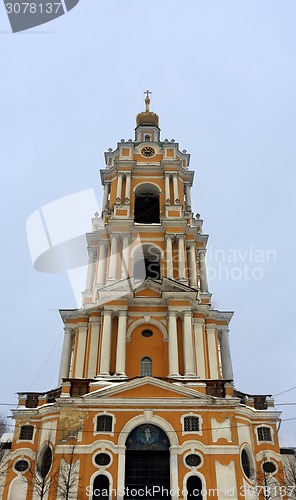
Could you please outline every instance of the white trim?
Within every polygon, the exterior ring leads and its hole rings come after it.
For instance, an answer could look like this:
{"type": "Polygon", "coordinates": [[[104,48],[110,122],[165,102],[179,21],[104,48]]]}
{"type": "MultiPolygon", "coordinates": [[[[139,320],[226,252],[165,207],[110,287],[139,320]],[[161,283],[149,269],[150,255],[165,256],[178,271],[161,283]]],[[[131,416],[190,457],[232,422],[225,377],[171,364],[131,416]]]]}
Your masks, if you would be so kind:
{"type": "Polygon", "coordinates": [[[95,467],[100,470],[105,470],[105,469],[110,467],[113,463],[113,454],[105,449],[106,448],[101,447],[100,449],[96,450],[94,454],[92,456],[92,462],[95,467]],[[108,465],[98,465],[95,461],[95,459],[98,454],[105,454],[109,456],[110,457],[110,461],[108,465]]]}
{"type": "Polygon", "coordinates": [[[90,479],[90,484],[88,487],[92,493],[90,496],[89,494],[89,498],[92,498],[93,496],[93,487],[95,479],[97,476],[102,475],[108,477],[109,481],[109,495],[108,500],[112,500],[113,494],[112,496],[113,490],[113,478],[111,474],[103,469],[102,472],[99,468],[99,470],[96,470],[95,473],[93,473],[90,479]]]}
{"type": "Polygon", "coordinates": [[[193,412],[189,412],[189,413],[184,414],[180,417],[180,421],[182,426],[182,436],[190,434],[200,435],[201,437],[202,433],[202,429],[203,419],[201,415],[193,412]],[[198,431],[185,431],[185,427],[184,420],[187,417],[198,417],[199,429],[198,431]]]}
{"type": "Polygon", "coordinates": [[[132,323],[128,328],[127,333],[127,340],[131,340],[131,335],[133,332],[137,327],[142,325],[144,327],[147,323],[148,327],[152,325],[153,325],[160,330],[161,333],[163,334],[164,340],[168,340],[168,334],[167,330],[164,325],[160,321],[153,319],[150,318],[149,321],[146,321],[144,316],[143,315],[142,319],[137,320],[132,323]]]}
{"type": "MultiPolygon", "coordinates": [[[[133,193],[135,194],[136,190],[141,186],[145,184],[146,185],[152,185],[158,188],[159,194],[163,193],[162,192],[161,188],[158,184],[154,182],[150,182],[144,181],[145,182],[141,182],[135,185],[133,189],[133,193]]],[[[155,178],[155,176],[151,176],[151,178],[155,178]]],[[[162,177],[158,178],[162,181],[162,177]]],[[[147,146],[147,143],[143,145],[147,146]]],[[[151,144],[148,145],[151,146],[151,144]]],[[[138,177],[141,178],[143,177],[138,177]]],[[[134,178],[136,178],[135,176],[134,178]]]]}
{"type": "Polygon", "coordinates": [[[250,445],[246,442],[244,442],[240,447],[240,451],[239,455],[240,459],[240,464],[244,479],[249,483],[253,484],[256,478],[256,467],[255,462],[250,445]],[[242,462],[242,454],[243,450],[245,450],[248,456],[250,464],[250,477],[248,477],[245,473],[243,469],[242,462]]]}
{"type": "Polygon", "coordinates": [[[124,426],[121,431],[118,438],[118,446],[125,446],[126,439],[132,430],[139,425],[144,424],[148,422],[155,425],[159,427],[166,433],[171,446],[179,446],[178,438],[174,428],[173,428],[171,424],[161,417],[154,415],[149,412],[149,413],[139,415],[133,418],[128,422],[124,426]]]}
{"type": "Polygon", "coordinates": [[[92,435],[96,436],[101,434],[105,435],[109,435],[114,436],[114,429],[116,421],[116,418],[114,414],[109,412],[105,410],[106,411],[102,411],[96,414],[93,419],[94,427],[94,434],[92,435]],[[99,416],[111,416],[112,418],[112,430],[110,431],[97,431],[97,420],[99,416]]]}
{"type": "Polygon", "coordinates": [[[258,445],[267,443],[274,444],[274,430],[272,426],[264,423],[262,424],[260,424],[254,427],[254,431],[258,445]],[[258,433],[258,429],[264,427],[269,428],[271,433],[271,440],[259,440],[258,433]]]}
{"type": "Polygon", "coordinates": [[[201,480],[202,486],[202,496],[203,500],[206,500],[207,496],[207,492],[206,485],[205,477],[198,471],[191,471],[186,473],[183,479],[183,492],[184,500],[187,500],[187,481],[190,476],[196,476],[201,480]]]}

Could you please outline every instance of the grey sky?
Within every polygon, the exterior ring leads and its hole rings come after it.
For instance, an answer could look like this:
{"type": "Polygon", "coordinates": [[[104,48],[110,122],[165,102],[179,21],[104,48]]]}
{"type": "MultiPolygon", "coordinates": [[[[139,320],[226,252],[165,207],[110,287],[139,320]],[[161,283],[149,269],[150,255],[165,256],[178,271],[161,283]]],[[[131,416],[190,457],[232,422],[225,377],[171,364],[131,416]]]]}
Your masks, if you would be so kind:
{"type": "MultiPolygon", "coordinates": [[[[295,385],[295,327],[294,323],[295,281],[295,167],[296,161],[295,128],[296,33],[295,28],[296,6],[295,1],[167,0],[145,2],[110,0],[82,0],[71,12],[51,23],[24,33],[11,34],[4,7],[0,4],[1,84],[1,135],[0,160],[2,175],[1,188],[1,333],[1,403],[16,403],[15,391],[52,389],[56,385],[62,338],[62,325],[57,309],[76,307],[67,276],[37,273],[32,266],[26,238],[26,219],[38,208],[61,197],[93,187],[102,199],[98,170],[104,167],[103,153],[121,139],[134,138],[135,115],[143,109],[143,90],[152,89],[152,107],[159,115],[163,138],[174,139],[191,154],[191,169],[196,171],[193,194],[194,210],[202,215],[212,254],[221,249],[229,260],[229,250],[236,250],[236,258],[246,262],[220,264],[225,268],[261,267],[263,279],[226,279],[226,271],[209,282],[215,307],[235,312],[231,327],[231,341],[236,387],[246,392],[276,394],[295,385]],[[251,262],[251,251],[276,251],[276,262],[251,262]],[[44,367],[44,363],[56,344],[55,348],[44,367]]],[[[283,444],[296,446],[296,421],[281,423],[283,444]]],[[[277,403],[296,402],[296,389],[277,398],[277,403]]],[[[283,412],[283,419],[296,417],[296,406],[278,406],[283,412]]],[[[219,272],[219,263],[210,263],[219,272]]]]}

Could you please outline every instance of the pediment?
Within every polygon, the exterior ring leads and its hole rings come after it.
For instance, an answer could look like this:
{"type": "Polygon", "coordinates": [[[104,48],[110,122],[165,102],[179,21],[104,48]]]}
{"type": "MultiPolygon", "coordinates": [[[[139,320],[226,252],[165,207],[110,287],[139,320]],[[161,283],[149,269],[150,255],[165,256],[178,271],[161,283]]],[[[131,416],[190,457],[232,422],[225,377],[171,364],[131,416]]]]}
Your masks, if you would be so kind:
{"type": "Polygon", "coordinates": [[[192,288],[185,284],[165,277],[163,277],[161,281],[155,280],[149,278],[145,279],[143,283],[136,289],[135,296],[140,295],[140,292],[147,290],[152,290],[160,295],[161,295],[165,292],[184,293],[196,295],[199,294],[197,290],[192,288]]]}
{"type": "Polygon", "coordinates": [[[150,399],[181,399],[210,401],[212,400],[211,396],[206,395],[194,389],[189,388],[178,382],[170,382],[150,377],[144,377],[129,381],[117,383],[110,383],[110,385],[88,394],[83,397],[87,400],[92,399],[108,398],[117,400],[124,399],[122,400],[131,399],[135,400],[150,399]]]}

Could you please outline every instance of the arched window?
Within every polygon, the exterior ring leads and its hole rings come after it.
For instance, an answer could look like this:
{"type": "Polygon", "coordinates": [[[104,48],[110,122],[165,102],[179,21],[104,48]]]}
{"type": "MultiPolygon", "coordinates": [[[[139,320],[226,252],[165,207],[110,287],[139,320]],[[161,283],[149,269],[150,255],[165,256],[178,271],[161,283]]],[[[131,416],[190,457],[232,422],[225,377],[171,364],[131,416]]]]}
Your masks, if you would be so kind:
{"type": "Polygon", "coordinates": [[[112,427],[113,419],[111,415],[107,415],[103,414],[105,415],[99,415],[97,418],[96,432],[112,432],[112,427]]]}
{"type": "Polygon", "coordinates": [[[151,358],[146,356],[147,357],[143,357],[141,361],[141,368],[140,373],[141,371],[141,376],[152,376],[152,362],[151,358]]]}
{"type": "Polygon", "coordinates": [[[201,479],[197,476],[193,475],[188,477],[186,484],[187,496],[187,500],[192,499],[199,500],[203,500],[203,496],[202,491],[203,490],[202,485],[201,479]]]}
{"type": "Polygon", "coordinates": [[[160,212],[159,195],[159,191],[157,187],[153,185],[147,184],[142,184],[136,189],[135,196],[135,200],[134,219],[136,223],[147,224],[160,223],[160,212]]]}
{"type": "Polygon", "coordinates": [[[134,254],[134,278],[137,280],[143,280],[147,278],[158,280],[161,279],[161,257],[160,250],[152,245],[146,244],[137,249],[134,254]]]}
{"type": "Polygon", "coordinates": [[[148,142],[149,141],[151,141],[151,135],[150,134],[146,134],[145,133],[144,140],[148,142]]]}
{"type": "Polygon", "coordinates": [[[92,499],[95,500],[100,500],[98,499],[107,500],[109,499],[109,478],[102,474],[98,474],[100,475],[96,476],[93,485],[93,495],[92,499]]]}

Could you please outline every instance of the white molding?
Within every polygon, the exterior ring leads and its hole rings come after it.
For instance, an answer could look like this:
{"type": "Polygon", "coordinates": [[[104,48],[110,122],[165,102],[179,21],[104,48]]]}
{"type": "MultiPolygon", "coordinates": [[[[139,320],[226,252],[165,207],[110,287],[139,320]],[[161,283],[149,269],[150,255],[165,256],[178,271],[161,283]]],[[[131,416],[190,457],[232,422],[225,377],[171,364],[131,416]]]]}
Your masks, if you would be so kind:
{"type": "Polygon", "coordinates": [[[137,320],[132,323],[128,328],[126,336],[128,340],[131,339],[131,336],[134,330],[139,326],[147,324],[149,326],[153,325],[154,326],[160,330],[163,336],[164,340],[168,340],[168,334],[167,330],[163,324],[163,323],[151,318],[150,319],[149,321],[146,321],[144,317],[145,312],[144,312],[140,314],[144,315],[143,316],[142,319],[137,320]]]}

